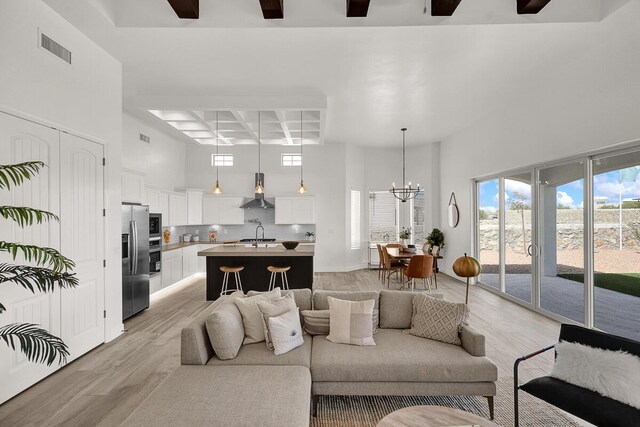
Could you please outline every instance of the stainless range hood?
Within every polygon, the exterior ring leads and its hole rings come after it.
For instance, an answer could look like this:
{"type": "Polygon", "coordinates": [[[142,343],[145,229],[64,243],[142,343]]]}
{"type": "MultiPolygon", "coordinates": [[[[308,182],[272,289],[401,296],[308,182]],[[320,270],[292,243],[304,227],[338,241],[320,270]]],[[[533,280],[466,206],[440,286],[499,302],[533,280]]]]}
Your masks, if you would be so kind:
{"type": "MultiPolygon", "coordinates": [[[[254,198],[248,202],[240,206],[240,208],[245,209],[253,209],[257,208],[266,209],[274,208],[274,205],[264,199],[264,194],[255,193],[254,198]]],[[[255,186],[257,186],[258,182],[262,182],[263,187],[264,185],[264,173],[255,173],[255,186]]]]}

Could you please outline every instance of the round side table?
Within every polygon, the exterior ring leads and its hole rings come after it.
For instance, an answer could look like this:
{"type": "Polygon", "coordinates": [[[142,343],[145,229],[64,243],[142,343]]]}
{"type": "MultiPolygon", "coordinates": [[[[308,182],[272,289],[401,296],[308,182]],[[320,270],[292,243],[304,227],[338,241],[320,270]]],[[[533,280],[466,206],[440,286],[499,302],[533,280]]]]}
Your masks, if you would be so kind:
{"type": "Polygon", "coordinates": [[[428,427],[461,426],[500,427],[488,419],[460,410],[446,407],[426,405],[428,406],[417,406],[404,408],[396,411],[386,416],[377,424],[377,427],[428,427]]]}

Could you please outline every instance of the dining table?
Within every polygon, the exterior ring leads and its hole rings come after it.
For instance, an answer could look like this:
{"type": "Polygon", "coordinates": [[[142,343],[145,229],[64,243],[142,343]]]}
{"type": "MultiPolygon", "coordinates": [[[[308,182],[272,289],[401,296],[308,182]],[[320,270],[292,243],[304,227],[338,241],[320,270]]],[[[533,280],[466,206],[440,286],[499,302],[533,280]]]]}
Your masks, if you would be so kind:
{"type": "MultiPolygon", "coordinates": [[[[387,251],[390,257],[393,259],[401,261],[409,261],[413,256],[420,255],[431,255],[426,253],[421,249],[416,248],[415,252],[409,252],[404,250],[404,248],[386,248],[387,251]]],[[[440,255],[434,256],[432,255],[434,259],[433,271],[434,283],[437,290],[437,273],[439,272],[438,265],[438,260],[444,258],[440,255]]]]}

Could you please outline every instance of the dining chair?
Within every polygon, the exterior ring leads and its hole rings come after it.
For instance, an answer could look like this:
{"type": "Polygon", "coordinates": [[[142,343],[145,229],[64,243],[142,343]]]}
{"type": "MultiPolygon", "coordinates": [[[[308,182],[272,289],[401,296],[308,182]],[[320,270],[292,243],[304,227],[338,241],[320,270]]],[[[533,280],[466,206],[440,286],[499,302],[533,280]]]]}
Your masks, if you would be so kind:
{"type": "Polygon", "coordinates": [[[396,274],[396,276],[401,283],[402,279],[399,275],[404,267],[403,264],[396,260],[392,259],[386,248],[382,248],[382,251],[384,263],[384,278],[387,283],[388,289],[390,286],[390,279],[392,274],[396,274]]]}
{"type": "Polygon", "coordinates": [[[403,247],[400,243],[388,243],[386,246],[386,248],[395,248],[399,249],[403,247]]]}
{"type": "Polygon", "coordinates": [[[408,266],[403,271],[403,276],[406,276],[408,280],[403,282],[403,290],[406,283],[411,283],[411,290],[414,291],[415,287],[415,279],[422,279],[426,289],[428,283],[428,291],[431,292],[431,281],[434,269],[433,267],[434,259],[432,255],[416,255],[411,258],[408,266]]]}

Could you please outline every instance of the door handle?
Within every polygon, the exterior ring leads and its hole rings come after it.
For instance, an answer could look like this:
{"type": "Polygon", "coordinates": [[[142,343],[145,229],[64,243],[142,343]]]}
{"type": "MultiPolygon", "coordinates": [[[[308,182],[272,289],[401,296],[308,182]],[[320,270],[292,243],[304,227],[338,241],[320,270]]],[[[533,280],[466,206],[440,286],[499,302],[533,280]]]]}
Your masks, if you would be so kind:
{"type": "Polygon", "coordinates": [[[527,249],[527,254],[530,256],[532,256],[532,254],[531,250],[533,245],[531,244],[530,244],[527,249]]]}
{"type": "Polygon", "coordinates": [[[134,259],[135,261],[133,274],[137,274],[138,270],[138,249],[139,251],[138,244],[138,235],[137,224],[135,220],[132,221],[133,224],[134,240],[134,259]]]}
{"type": "Polygon", "coordinates": [[[134,275],[134,243],[135,239],[134,234],[133,221],[130,221],[129,226],[129,235],[128,239],[129,255],[129,271],[130,275],[134,275]]]}

